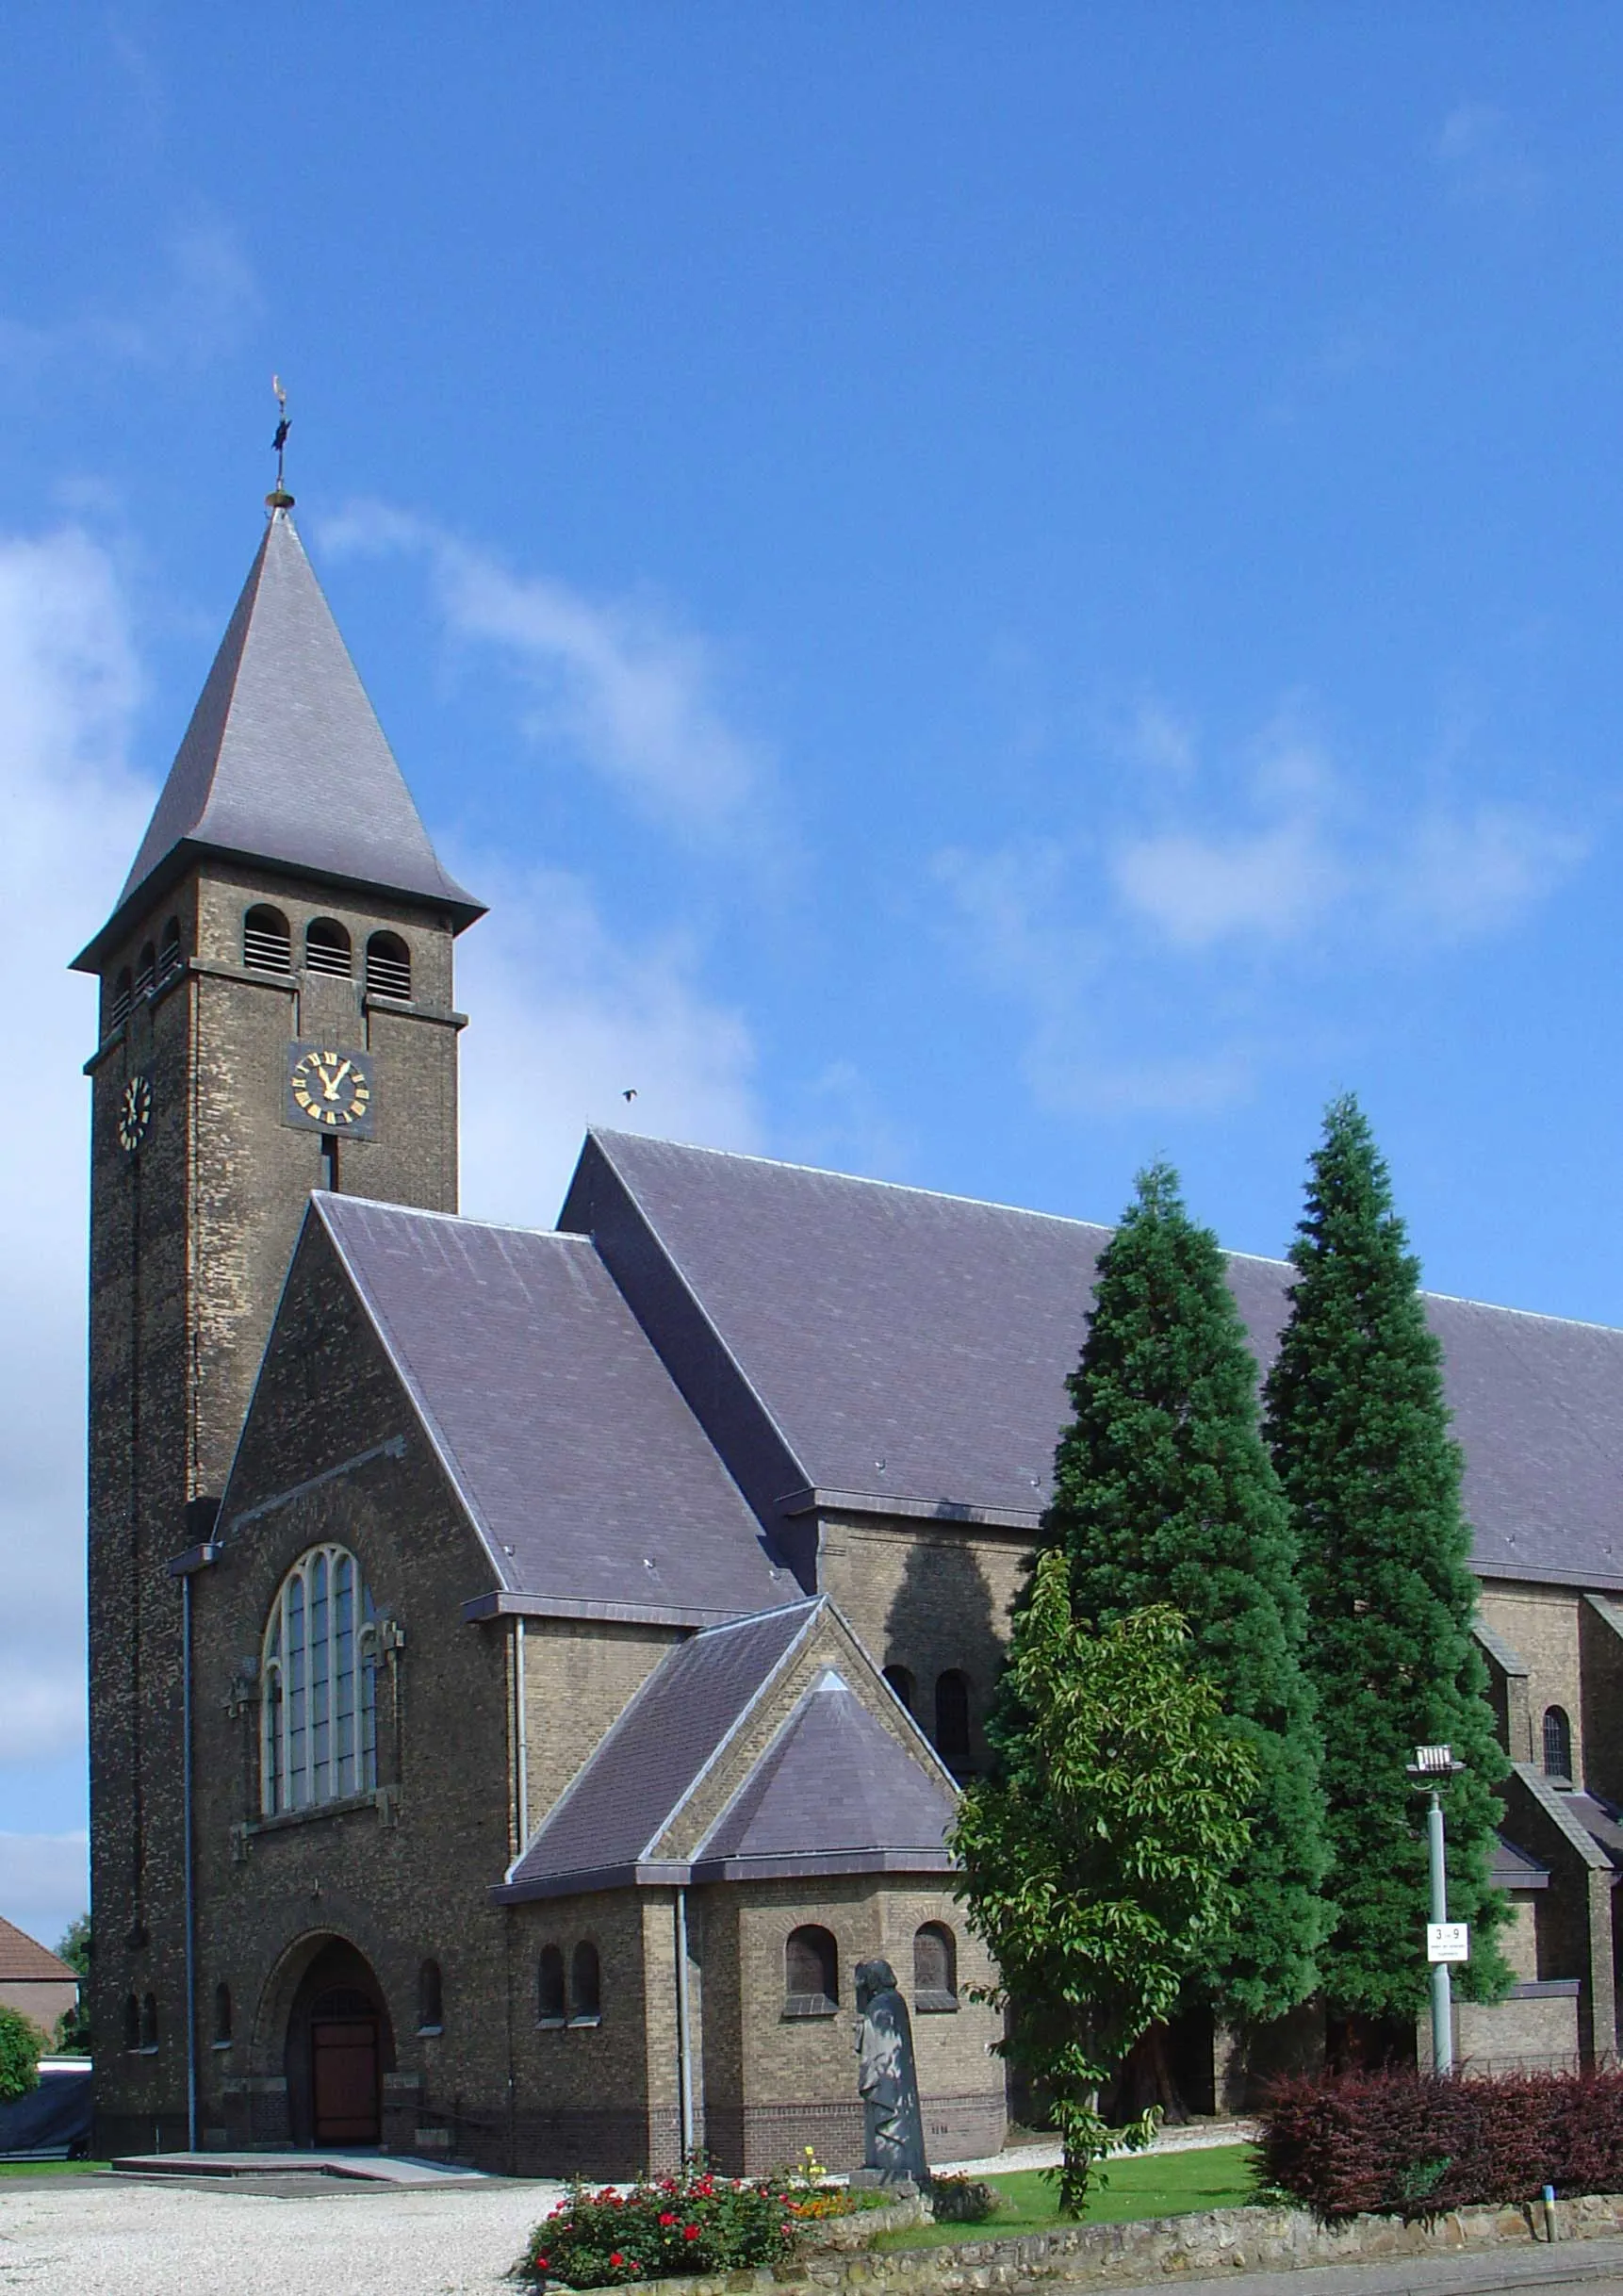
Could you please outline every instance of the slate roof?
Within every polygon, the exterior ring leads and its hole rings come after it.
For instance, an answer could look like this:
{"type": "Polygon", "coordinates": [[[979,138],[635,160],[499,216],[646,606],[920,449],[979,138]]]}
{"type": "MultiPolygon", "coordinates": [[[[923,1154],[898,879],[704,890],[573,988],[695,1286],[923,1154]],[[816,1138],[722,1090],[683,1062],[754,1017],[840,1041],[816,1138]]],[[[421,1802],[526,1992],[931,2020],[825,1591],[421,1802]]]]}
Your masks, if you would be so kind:
{"type": "Polygon", "coordinates": [[[77,1973],[54,1953],[8,1920],[0,1916],[0,1982],[24,1983],[79,1983],[77,1973]]]}
{"type": "MultiPolygon", "coordinates": [[[[647,1878],[656,1847],[701,1777],[779,1668],[810,1631],[823,1604],[814,1599],[692,1636],[671,1650],[620,1715],[532,1840],[507,1878],[512,1895],[530,1896],[647,1878]]],[[[684,1878],[686,1874],[666,1862],[658,1866],[660,1878],[684,1878]]]]}
{"type": "Polygon", "coordinates": [[[694,1855],[696,1880],[826,1868],[831,1859],[858,1866],[883,1856],[891,1867],[905,1854],[913,1869],[951,1866],[943,1837],[954,1814],[955,1797],[943,1778],[926,1770],[899,1744],[836,1669],[829,1666],[809,1690],[694,1855]]]}
{"type": "Polygon", "coordinates": [[[1503,1834],[1496,1834],[1489,1872],[1489,1882],[1494,1888],[1504,1891],[1523,1891],[1548,1889],[1550,1880],[1549,1868],[1513,1844],[1503,1834]]]}
{"type": "Polygon", "coordinates": [[[491,1225],[338,1195],[316,1194],[310,1216],[327,1231],[491,1557],[497,1586],[561,1615],[658,1617],[696,1626],[799,1599],[795,1580],[767,1560],[757,1523],[590,1246],[579,1238],[491,1225]]]}
{"type": "MultiPolygon", "coordinates": [[[[1081,1222],[623,1134],[590,1134],[559,1224],[591,1237],[759,1514],[793,1540],[795,1509],[844,1502],[867,1509],[1032,1525],[1046,1501],[1054,1443],[1069,1410],[1063,1384],[1079,1353],[1096,1258],[1110,1231],[1081,1222]]],[[[1443,1344],[1448,1394],[1467,1459],[1466,1494],[1477,1569],[1485,1576],[1623,1588],[1623,1332],[1428,1294],[1427,1313],[1443,1344]]],[[[1241,1255],[1230,1260],[1230,1282],[1260,1361],[1271,1360],[1287,1309],[1287,1264],[1241,1255]]],[[[810,1549],[795,1559],[810,1585],[810,1549]]]]}
{"type": "Polygon", "coordinates": [[[484,911],[441,867],[287,510],[274,511],[111,919],[75,961],[81,970],[97,970],[136,904],[154,901],[200,851],[222,854],[287,871],[420,899],[449,913],[459,930],[484,911]]]}

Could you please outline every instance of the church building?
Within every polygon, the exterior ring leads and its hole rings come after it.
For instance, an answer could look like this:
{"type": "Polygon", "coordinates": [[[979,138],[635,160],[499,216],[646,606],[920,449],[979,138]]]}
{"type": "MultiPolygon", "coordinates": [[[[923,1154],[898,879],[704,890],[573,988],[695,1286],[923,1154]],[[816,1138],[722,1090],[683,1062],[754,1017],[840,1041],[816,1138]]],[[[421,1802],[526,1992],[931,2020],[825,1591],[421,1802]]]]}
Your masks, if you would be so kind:
{"type": "MultiPolygon", "coordinates": [[[[484,910],[439,864],[277,491],[260,548],[123,893],[77,964],[101,983],[92,1084],[90,1587],[96,2148],[385,2145],[519,2173],[630,2173],[701,2147],[727,2171],[764,2171],[812,2146],[835,2168],[861,2157],[850,2016],[857,1962],[889,1959],[912,2009],[928,2149],[937,2161],[996,2150],[1007,2116],[987,1961],[957,1906],[946,1840],[958,1781],[976,1770],[1012,1593],[1040,1519],[1104,1228],[612,1131],[589,1133],[554,1232],[500,1227],[458,1216],[456,939],[484,910]]],[[[1511,2001],[1459,2012],[1461,2055],[1528,2064],[1606,2058],[1617,2045],[1612,1887],[1623,1857],[1622,1333],[1434,1298],[1484,1588],[1482,1637],[1513,1771],[1499,1872],[1516,1905],[1511,2001]]],[[[1261,1361],[1278,1336],[1287,1269],[1237,1257],[1230,1277],[1261,1361]]],[[[1254,2037],[1215,2035],[1202,2075],[1209,2104],[1239,2101],[1268,2055],[1254,2037]]]]}

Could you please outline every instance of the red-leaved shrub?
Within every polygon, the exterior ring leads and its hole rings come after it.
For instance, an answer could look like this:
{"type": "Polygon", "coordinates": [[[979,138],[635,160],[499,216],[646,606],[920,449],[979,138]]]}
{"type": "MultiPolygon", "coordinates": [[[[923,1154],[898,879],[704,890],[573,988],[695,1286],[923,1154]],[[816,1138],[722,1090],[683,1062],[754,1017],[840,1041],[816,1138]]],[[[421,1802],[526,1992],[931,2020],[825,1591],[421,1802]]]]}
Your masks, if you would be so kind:
{"type": "Polygon", "coordinates": [[[1535,2199],[1547,2183],[1563,2194],[1623,2191],[1623,2073],[1508,2075],[1484,2078],[1382,2071],[1288,2080],[1276,2084],[1260,2117],[1265,2178],[1327,2220],[1368,2211],[1419,2217],[1471,2204],[1515,2204],[1535,2199]]]}

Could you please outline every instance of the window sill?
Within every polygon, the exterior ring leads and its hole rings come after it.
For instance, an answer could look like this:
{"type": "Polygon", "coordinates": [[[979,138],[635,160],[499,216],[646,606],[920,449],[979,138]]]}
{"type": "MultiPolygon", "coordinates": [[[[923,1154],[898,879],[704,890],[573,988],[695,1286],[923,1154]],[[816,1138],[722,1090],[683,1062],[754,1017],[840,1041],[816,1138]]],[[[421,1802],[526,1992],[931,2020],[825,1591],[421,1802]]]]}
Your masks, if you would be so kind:
{"type": "Polygon", "coordinates": [[[375,1809],[386,1821],[398,1805],[398,1788],[382,1786],[362,1792],[269,1814],[262,1814],[244,1823],[243,1832],[246,1839],[283,1830],[314,1821],[375,1809]]]}
{"type": "Polygon", "coordinates": [[[567,2021],[568,2029],[597,2028],[601,2025],[601,2014],[570,2017],[567,2021]]]}
{"type": "Polygon", "coordinates": [[[417,2029],[418,2037],[437,2038],[443,2034],[444,2028],[442,2024],[420,2025],[417,2029]]]}
{"type": "Polygon", "coordinates": [[[537,2030],[566,2030],[569,2022],[565,2016],[538,2018],[535,2022],[537,2030]]]}
{"type": "Polygon", "coordinates": [[[781,2014],[782,2021],[815,2020],[835,2017],[838,2013],[838,2004],[826,1994],[790,1995],[785,2001],[781,2014]]]}
{"type": "Polygon", "coordinates": [[[229,2051],[233,2044],[230,2039],[224,2040],[216,2040],[211,2045],[214,2052],[221,2053],[229,2051]]]}
{"type": "Polygon", "coordinates": [[[926,1989],[919,1992],[915,1997],[914,2006],[915,2013],[920,2015],[956,2013],[960,2008],[959,1998],[950,1992],[935,1989],[926,1989]]]}

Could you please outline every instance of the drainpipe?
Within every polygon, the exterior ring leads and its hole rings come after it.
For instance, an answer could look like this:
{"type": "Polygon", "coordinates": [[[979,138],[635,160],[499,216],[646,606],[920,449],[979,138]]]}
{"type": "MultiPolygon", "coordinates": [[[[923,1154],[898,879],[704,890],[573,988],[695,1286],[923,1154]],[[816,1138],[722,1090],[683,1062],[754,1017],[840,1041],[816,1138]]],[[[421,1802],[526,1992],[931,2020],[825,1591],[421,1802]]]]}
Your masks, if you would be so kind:
{"type": "Polygon", "coordinates": [[[198,2089],[195,1905],[193,1833],[192,1657],[192,1582],[189,1570],[182,1578],[183,1760],[185,1971],[187,2034],[187,2149],[194,2153],[198,2148],[197,2107],[198,2089]]]}
{"type": "Polygon", "coordinates": [[[676,2003],[678,2043],[678,2069],[679,2103],[681,2155],[684,2168],[692,2159],[695,2152],[695,2122],[691,2033],[691,2010],[688,1976],[688,1942],[685,1889],[680,1886],[674,1891],[676,2003]]]}
{"type": "Polygon", "coordinates": [[[526,1646],[525,1618],[520,1615],[515,1620],[516,1713],[516,1853],[521,1856],[527,1845],[528,1816],[528,1747],[525,1665],[526,1646]]]}

